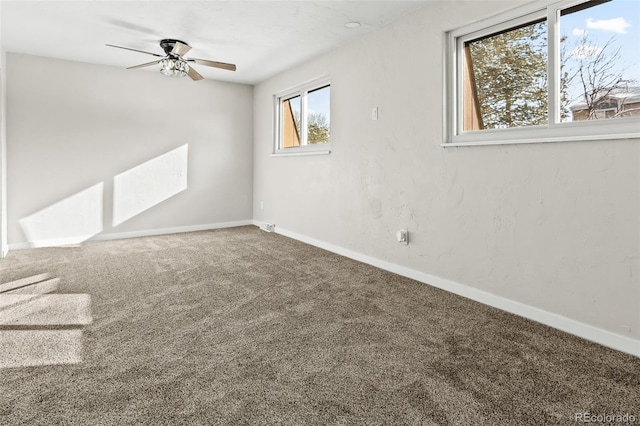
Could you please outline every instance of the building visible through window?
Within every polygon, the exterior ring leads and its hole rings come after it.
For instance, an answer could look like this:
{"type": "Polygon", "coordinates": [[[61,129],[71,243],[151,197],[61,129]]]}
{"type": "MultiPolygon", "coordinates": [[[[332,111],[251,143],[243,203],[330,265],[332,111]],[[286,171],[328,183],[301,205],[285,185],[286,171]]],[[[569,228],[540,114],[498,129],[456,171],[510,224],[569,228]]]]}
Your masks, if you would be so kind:
{"type": "Polygon", "coordinates": [[[589,108],[589,105],[585,102],[578,102],[570,106],[573,121],[582,121],[592,119],[596,119],[640,116],[640,85],[633,87],[615,87],[604,96],[600,98],[593,104],[593,108],[589,108]]]}

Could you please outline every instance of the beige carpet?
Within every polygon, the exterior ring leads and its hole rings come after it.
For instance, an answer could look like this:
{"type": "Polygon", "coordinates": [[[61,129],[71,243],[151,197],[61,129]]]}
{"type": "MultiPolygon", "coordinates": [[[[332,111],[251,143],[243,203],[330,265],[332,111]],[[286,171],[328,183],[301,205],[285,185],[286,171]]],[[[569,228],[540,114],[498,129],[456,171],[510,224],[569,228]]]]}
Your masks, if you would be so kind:
{"type": "Polygon", "coordinates": [[[89,320],[74,322],[67,309],[79,309],[72,304],[61,307],[68,319],[52,325],[29,321],[0,323],[4,343],[13,333],[47,333],[72,332],[76,358],[52,358],[51,364],[0,368],[0,424],[157,425],[204,424],[491,425],[573,424],[577,413],[596,415],[633,415],[640,424],[640,360],[434,288],[253,227],[231,229],[85,244],[78,247],[12,251],[0,264],[0,284],[41,276],[60,280],[51,295],[83,295],[80,300],[89,300],[89,320]]]}

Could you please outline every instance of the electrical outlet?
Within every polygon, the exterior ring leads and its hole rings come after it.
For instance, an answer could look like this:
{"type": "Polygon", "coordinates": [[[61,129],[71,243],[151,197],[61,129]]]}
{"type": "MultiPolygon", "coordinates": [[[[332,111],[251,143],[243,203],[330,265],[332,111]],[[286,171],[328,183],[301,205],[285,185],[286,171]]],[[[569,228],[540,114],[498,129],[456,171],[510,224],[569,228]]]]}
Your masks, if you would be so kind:
{"type": "Polygon", "coordinates": [[[269,232],[274,232],[275,228],[275,224],[269,223],[264,223],[261,227],[262,230],[269,232]]]}

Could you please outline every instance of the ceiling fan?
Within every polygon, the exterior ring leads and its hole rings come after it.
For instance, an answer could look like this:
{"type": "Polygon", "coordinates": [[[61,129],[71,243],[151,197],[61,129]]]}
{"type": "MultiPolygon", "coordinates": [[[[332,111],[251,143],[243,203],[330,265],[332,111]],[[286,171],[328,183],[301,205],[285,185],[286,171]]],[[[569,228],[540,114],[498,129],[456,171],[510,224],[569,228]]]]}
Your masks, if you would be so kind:
{"type": "Polygon", "coordinates": [[[107,46],[148,54],[162,59],[126,68],[129,69],[135,69],[160,64],[160,71],[165,75],[182,77],[188,75],[193,81],[202,80],[204,77],[188,64],[195,63],[201,65],[233,71],[236,71],[236,65],[232,64],[208,60],[192,58],[186,58],[182,56],[192,49],[188,44],[182,41],[174,39],[162,39],[159,44],[166,54],[163,55],[131,48],[107,44],[107,46]]]}

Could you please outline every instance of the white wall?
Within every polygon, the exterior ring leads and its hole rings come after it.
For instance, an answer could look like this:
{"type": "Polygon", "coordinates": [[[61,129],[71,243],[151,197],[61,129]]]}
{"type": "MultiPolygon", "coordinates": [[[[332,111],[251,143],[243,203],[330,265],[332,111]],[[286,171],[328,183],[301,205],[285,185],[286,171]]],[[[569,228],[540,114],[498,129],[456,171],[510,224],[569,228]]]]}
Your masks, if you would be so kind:
{"type": "Polygon", "coordinates": [[[275,223],[277,229],[410,270],[457,284],[495,296],[492,301],[506,299],[512,306],[539,309],[548,319],[557,314],[572,322],[634,344],[640,339],[640,141],[629,140],[448,148],[443,148],[443,32],[511,7],[507,2],[438,2],[381,30],[260,84],[254,88],[254,220],[275,223]],[[272,94],[324,74],[332,74],[332,154],[324,156],[272,157],[272,94]],[[404,228],[410,231],[411,243],[407,247],[395,242],[395,231],[404,228]],[[379,107],[379,121],[370,121],[370,110],[379,107]]]}
{"type": "Polygon", "coordinates": [[[36,246],[61,243],[97,236],[141,234],[166,229],[189,229],[252,220],[252,86],[218,82],[168,78],[155,71],[130,70],[9,53],[7,60],[8,143],[7,152],[8,239],[10,245],[20,246],[29,241],[36,246]],[[114,196],[114,182],[119,193],[114,196]]]}
{"type": "Polygon", "coordinates": [[[8,251],[7,226],[7,207],[6,168],[6,54],[4,50],[1,46],[1,39],[0,42],[0,258],[5,257],[8,251]]]}
{"type": "MultiPolygon", "coordinates": [[[[0,258],[5,257],[8,251],[7,232],[6,192],[6,54],[2,42],[2,32],[0,29],[0,258]]],[[[0,2],[0,28],[2,20],[2,2],[0,2]]]]}

